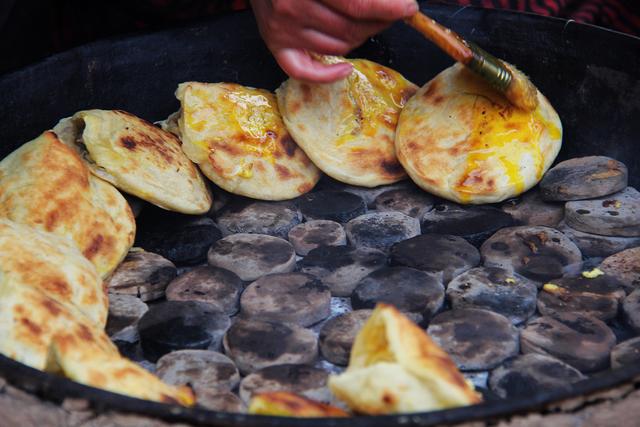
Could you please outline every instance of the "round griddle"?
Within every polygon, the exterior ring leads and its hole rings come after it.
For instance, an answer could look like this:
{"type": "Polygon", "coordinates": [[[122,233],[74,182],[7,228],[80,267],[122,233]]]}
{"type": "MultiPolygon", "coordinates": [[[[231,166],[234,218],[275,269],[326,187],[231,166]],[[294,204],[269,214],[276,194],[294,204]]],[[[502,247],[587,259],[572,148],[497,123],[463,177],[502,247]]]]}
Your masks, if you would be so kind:
{"type": "MultiPolygon", "coordinates": [[[[0,116],[1,158],[55,124],[61,118],[87,108],[123,109],[149,120],[161,120],[179,107],[173,93],[178,83],[189,80],[234,82],[274,90],[285,78],[262,43],[250,11],[228,15],[191,27],[128,38],[112,39],[84,46],[49,58],[42,62],[0,78],[0,116]]],[[[563,122],[565,135],[561,159],[586,155],[605,155],[624,161],[629,168],[630,185],[640,187],[640,39],[595,27],[562,20],[501,11],[423,4],[423,11],[499,57],[517,65],[528,74],[556,108],[563,122]]],[[[178,407],[140,400],[84,386],[54,375],[41,372],[0,356],[0,374],[14,385],[57,401],[71,396],[89,399],[96,411],[119,410],[179,421],[218,426],[306,426],[383,427],[406,425],[424,426],[459,422],[536,410],[553,401],[606,389],[628,381],[640,375],[640,366],[629,366],[607,372],[575,385],[568,391],[547,392],[521,399],[498,400],[460,409],[394,416],[341,419],[294,419],[252,416],[178,407]]],[[[420,86],[451,64],[451,60],[409,28],[399,24],[366,44],[351,56],[367,58],[395,68],[420,86]]]]}

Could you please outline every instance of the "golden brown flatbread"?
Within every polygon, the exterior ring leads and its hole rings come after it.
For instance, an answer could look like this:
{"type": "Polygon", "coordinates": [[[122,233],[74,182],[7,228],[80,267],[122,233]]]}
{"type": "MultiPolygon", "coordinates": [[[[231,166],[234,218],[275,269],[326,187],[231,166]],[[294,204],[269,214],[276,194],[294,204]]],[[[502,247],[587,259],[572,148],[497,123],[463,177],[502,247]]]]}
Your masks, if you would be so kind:
{"type": "Polygon", "coordinates": [[[126,255],[134,240],[135,230],[135,220],[126,200],[112,185],[92,175],[76,152],[61,142],[53,132],[47,131],[34,140],[23,145],[0,162],[0,218],[5,218],[71,239],[86,258],[92,262],[102,277],[109,275],[126,255]]]}
{"type": "Polygon", "coordinates": [[[538,91],[539,105],[535,111],[529,112],[515,108],[500,94],[492,89],[480,78],[459,63],[442,72],[419,90],[402,111],[396,136],[396,152],[401,163],[414,182],[427,191],[458,203],[494,203],[518,195],[534,186],[553,162],[560,150],[562,139],[562,125],[557,114],[546,98],[538,91]]]}
{"type": "Polygon", "coordinates": [[[124,191],[156,205],[162,208],[187,214],[205,214],[210,208],[212,200],[204,180],[195,165],[186,157],[176,136],[159,128],[144,120],[124,111],[95,110],[77,112],[72,118],[63,119],[54,129],[63,142],[76,149],[83,157],[94,174],[124,191]]]}
{"type": "Polygon", "coordinates": [[[305,418],[328,417],[347,417],[350,415],[339,408],[312,400],[292,393],[282,391],[261,393],[253,396],[249,404],[248,410],[249,414],[305,418]]]}
{"type": "MultiPolygon", "coordinates": [[[[180,84],[176,94],[182,105],[178,124],[184,150],[191,160],[198,164],[205,175],[221,188],[235,194],[263,200],[282,200],[294,198],[311,190],[320,178],[320,172],[293,140],[285,128],[274,96],[271,92],[230,83],[210,83],[189,82],[180,84]]],[[[172,121],[168,119],[167,126],[171,126],[172,121]]]]}
{"type": "Polygon", "coordinates": [[[292,79],[285,82],[277,91],[279,107],[288,130],[304,151],[321,170],[337,180],[354,185],[369,187],[392,183],[407,177],[395,154],[394,141],[399,112],[418,88],[394,70],[364,59],[350,59],[327,57],[325,62],[349,61],[355,69],[346,79],[330,84],[308,84],[292,79]]]}
{"type": "Polygon", "coordinates": [[[435,344],[426,333],[392,306],[380,303],[358,334],[352,348],[349,365],[345,372],[329,378],[329,387],[334,394],[356,412],[367,414],[386,414],[429,411],[473,404],[480,402],[480,396],[464,378],[448,355],[435,344]]]}

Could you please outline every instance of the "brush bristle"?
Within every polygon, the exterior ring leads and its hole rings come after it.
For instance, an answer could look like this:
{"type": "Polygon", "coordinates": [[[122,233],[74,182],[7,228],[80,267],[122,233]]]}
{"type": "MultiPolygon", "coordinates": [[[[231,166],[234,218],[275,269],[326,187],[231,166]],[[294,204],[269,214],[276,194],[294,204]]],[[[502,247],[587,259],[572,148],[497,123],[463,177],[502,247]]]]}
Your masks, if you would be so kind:
{"type": "Polygon", "coordinates": [[[532,111],[537,108],[538,104],[537,88],[532,83],[527,76],[512,65],[502,62],[511,73],[513,77],[511,82],[505,93],[505,95],[512,104],[521,109],[528,111],[532,111]]]}

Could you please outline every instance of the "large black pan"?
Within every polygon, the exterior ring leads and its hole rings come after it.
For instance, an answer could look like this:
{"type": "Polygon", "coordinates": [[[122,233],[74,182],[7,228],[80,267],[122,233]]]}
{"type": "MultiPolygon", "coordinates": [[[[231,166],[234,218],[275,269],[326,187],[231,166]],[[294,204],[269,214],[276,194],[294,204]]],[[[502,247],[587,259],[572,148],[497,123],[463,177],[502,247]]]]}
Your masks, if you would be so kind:
{"type": "MultiPolygon", "coordinates": [[[[260,40],[249,12],[224,16],[199,26],[137,37],[100,42],[57,55],[33,66],[0,78],[0,157],[54,125],[58,119],[85,108],[124,109],[150,120],[162,119],[178,107],[172,94],[178,83],[186,80],[233,81],[252,86],[274,89],[285,78],[260,40]]],[[[561,157],[602,154],[616,158],[626,163],[630,170],[631,185],[640,187],[640,39],[586,25],[516,13],[423,4],[425,12],[498,56],[516,64],[528,74],[557,109],[564,124],[565,136],[561,157]]],[[[83,386],[59,377],[39,372],[0,356],[0,374],[16,385],[52,398],[85,397],[94,403],[96,410],[116,409],[177,420],[221,426],[302,426],[387,427],[397,425],[429,425],[456,422],[532,410],[555,400],[600,390],[620,384],[640,375],[640,366],[631,366],[601,375],[579,384],[567,392],[553,392],[517,399],[491,402],[468,408],[395,417],[365,417],[348,420],[300,420],[258,417],[179,408],[133,399],[83,386]]],[[[423,84],[452,62],[410,29],[397,25],[360,49],[356,54],[390,65],[418,84],[423,84]]]]}

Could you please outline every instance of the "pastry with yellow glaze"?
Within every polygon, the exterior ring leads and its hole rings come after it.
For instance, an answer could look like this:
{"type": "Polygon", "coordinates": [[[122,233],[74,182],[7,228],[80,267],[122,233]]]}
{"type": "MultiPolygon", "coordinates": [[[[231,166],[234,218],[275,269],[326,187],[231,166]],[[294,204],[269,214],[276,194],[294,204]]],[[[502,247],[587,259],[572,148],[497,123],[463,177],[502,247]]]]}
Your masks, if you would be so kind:
{"type": "Polygon", "coordinates": [[[380,302],[356,337],[352,348],[348,367],[344,373],[330,377],[328,384],[330,389],[335,396],[346,403],[354,412],[375,415],[429,411],[457,407],[478,403],[482,400],[470,383],[466,381],[446,352],[439,348],[423,330],[392,306],[380,302]]]}
{"type": "Polygon", "coordinates": [[[278,104],[289,132],[312,160],[321,170],[335,179],[349,184],[370,187],[393,183],[405,178],[406,174],[395,156],[394,141],[399,112],[418,88],[395,71],[368,60],[324,57],[324,62],[349,61],[355,68],[348,78],[329,84],[310,84],[292,79],[288,80],[277,90],[278,104]]]}
{"type": "Polygon", "coordinates": [[[218,186],[231,193],[263,200],[282,200],[294,198],[311,190],[320,178],[320,172],[303,151],[299,148],[285,128],[274,96],[271,92],[230,83],[210,83],[189,82],[180,84],[175,96],[182,102],[177,121],[180,136],[183,142],[183,150],[192,161],[198,164],[203,173],[218,186]]]}
{"type": "Polygon", "coordinates": [[[420,89],[401,112],[395,143],[398,158],[413,181],[427,191],[452,201],[468,204],[494,203],[521,194],[535,185],[552,164],[560,149],[562,140],[562,126],[559,117],[547,99],[538,91],[539,104],[535,111],[529,112],[515,108],[500,94],[492,89],[481,79],[458,63],[442,72],[420,89]]]}

